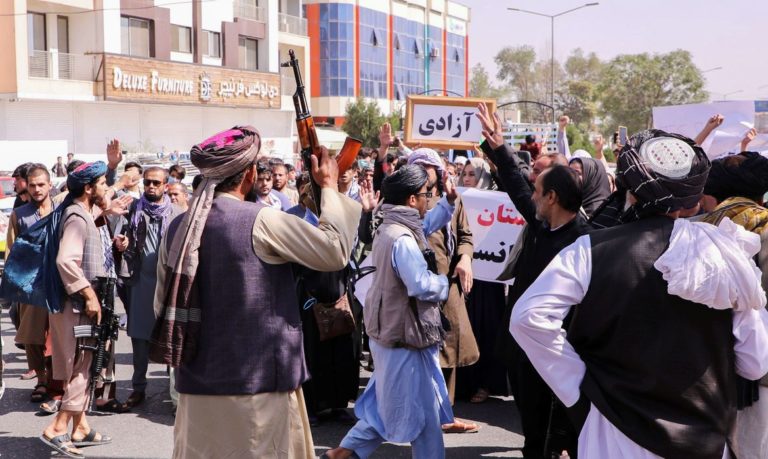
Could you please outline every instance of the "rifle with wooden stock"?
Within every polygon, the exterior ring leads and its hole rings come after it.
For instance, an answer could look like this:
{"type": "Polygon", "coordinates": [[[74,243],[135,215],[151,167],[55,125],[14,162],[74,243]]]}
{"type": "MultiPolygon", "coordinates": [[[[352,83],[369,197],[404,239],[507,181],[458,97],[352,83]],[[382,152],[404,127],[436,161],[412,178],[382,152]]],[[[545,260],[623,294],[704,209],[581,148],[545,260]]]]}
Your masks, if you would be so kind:
{"type": "MultiPolygon", "coordinates": [[[[313,118],[309,109],[298,61],[295,56],[295,52],[291,49],[289,53],[289,61],[281,63],[281,67],[292,67],[296,83],[296,90],[292,97],[294,102],[298,135],[301,146],[301,156],[304,170],[308,172],[311,191],[318,215],[320,214],[320,203],[321,191],[311,172],[311,155],[315,155],[320,160],[320,147],[313,118]]],[[[347,171],[353,164],[362,145],[361,140],[347,137],[343,146],[336,156],[340,176],[347,171]]]]}

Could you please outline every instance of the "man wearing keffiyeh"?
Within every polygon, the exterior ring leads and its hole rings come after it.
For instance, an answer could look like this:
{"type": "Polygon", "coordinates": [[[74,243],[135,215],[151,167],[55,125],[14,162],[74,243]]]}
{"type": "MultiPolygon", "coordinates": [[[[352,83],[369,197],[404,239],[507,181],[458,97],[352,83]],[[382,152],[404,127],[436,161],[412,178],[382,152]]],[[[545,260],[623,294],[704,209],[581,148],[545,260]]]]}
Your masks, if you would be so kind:
{"type": "Polygon", "coordinates": [[[128,300],[126,309],[128,316],[128,335],[130,336],[133,350],[133,362],[132,393],[127,400],[124,408],[131,408],[142,403],[145,398],[145,391],[147,384],[146,374],[149,361],[149,341],[156,319],[153,305],[155,288],[157,281],[157,258],[158,250],[172,219],[183,211],[171,203],[165,192],[167,181],[167,170],[157,167],[150,167],[143,171],[144,194],[132,204],[128,215],[115,225],[117,237],[116,247],[123,252],[119,273],[128,289],[128,300]]]}
{"type": "Polygon", "coordinates": [[[337,191],[338,167],[322,147],[319,160],[313,155],[312,174],[322,190],[319,223],[316,227],[288,213],[243,200],[256,183],[260,136],[253,127],[238,126],[214,136],[193,147],[190,160],[205,176],[190,202],[187,213],[172,220],[167,238],[160,248],[155,306],[160,316],[152,336],[150,359],[176,367],[176,388],[180,394],[174,433],[174,458],[243,457],[272,457],[313,458],[314,448],[300,385],[308,379],[303,349],[301,324],[290,263],[297,263],[322,272],[338,271],[348,264],[360,215],[360,205],[337,191]]]}

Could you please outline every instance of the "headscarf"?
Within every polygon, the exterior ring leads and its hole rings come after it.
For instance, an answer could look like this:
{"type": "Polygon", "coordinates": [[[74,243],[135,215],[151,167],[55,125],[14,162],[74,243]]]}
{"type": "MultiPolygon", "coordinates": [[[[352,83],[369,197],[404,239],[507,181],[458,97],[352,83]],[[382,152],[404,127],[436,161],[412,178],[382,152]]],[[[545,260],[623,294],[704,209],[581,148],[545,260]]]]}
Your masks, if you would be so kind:
{"type": "Polygon", "coordinates": [[[475,188],[487,190],[492,188],[493,182],[489,165],[483,158],[473,158],[468,161],[474,171],[477,182],[475,188]]]}
{"type": "Polygon", "coordinates": [[[571,160],[571,164],[577,162],[581,164],[582,168],[582,178],[581,183],[583,196],[582,207],[588,219],[611,194],[610,183],[609,179],[602,162],[591,158],[586,158],[578,157],[571,160]]]}
{"type": "Polygon", "coordinates": [[[435,166],[438,170],[438,179],[441,178],[444,169],[444,165],[439,155],[435,150],[427,148],[419,148],[412,153],[408,158],[407,164],[418,164],[422,166],[435,166]]]}
{"type": "Polygon", "coordinates": [[[694,207],[701,198],[711,164],[703,149],[690,139],[681,135],[653,129],[634,134],[622,150],[617,161],[617,183],[629,190],[636,198],[638,202],[630,209],[636,218],[655,214],[663,214],[694,207]]]}
{"type": "Polygon", "coordinates": [[[731,156],[714,160],[704,190],[704,194],[713,196],[720,202],[732,197],[762,197],[768,190],[768,159],[756,152],[743,152],[738,155],[731,156]]]}
{"type": "Polygon", "coordinates": [[[67,188],[71,193],[83,190],[85,186],[107,173],[107,165],[101,161],[89,163],[84,163],[79,166],[66,177],[67,188]]]}
{"type": "Polygon", "coordinates": [[[750,199],[738,196],[730,198],[724,200],[709,214],[705,217],[702,221],[718,226],[724,218],[728,218],[735,223],[749,231],[754,233],[761,234],[768,228],[768,209],[759,205],[750,199]]]}
{"type": "Polygon", "coordinates": [[[192,291],[199,261],[199,247],[204,227],[214,199],[215,187],[224,180],[242,171],[250,165],[254,164],[260,148],[260,135],[252,126],[238,126],[212,136],[191,149],[191,161],[200,171],[204,178],[192,197],[188,210],[181,221],[170,247],[167,264],[172,273],[163,293],[163,311],[152,336],[150,354],[153,361],[160,362],[176,367],[196,355],[200,324],[200,310],[192,291]]]}
{"type": "Polygon", "coordinates": [[[585,150],[581,149],[577,149],[576,151],[572,153],[572,157],[573,159],[580,158],[590,159],[593,157],[585,150]]]}

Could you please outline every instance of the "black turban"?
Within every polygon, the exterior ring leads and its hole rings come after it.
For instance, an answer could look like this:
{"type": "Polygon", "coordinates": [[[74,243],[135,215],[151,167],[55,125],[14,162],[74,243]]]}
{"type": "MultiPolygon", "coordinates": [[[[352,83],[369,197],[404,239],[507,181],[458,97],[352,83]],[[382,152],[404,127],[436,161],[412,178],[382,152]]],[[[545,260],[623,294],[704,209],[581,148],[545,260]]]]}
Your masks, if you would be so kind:
{"type": "Polygon", "coordinates": [[[384,203],[397,205],[403,204],[408,197],[417,193],[429,179],[426,170],[421,165],[415,164],[409,164],[400,168],[391,175],[385,178],[382,185],[382,193],[384,197],[384,203]]]}
{"type": "Polygon", "coordinates": [[[731,197],[744,197],[761,200],[763,195],[768,191],[768,159],[755,152],[743,152],[738,155],[731,156],[713,161],[711,170],[704,189],[704,194],[713,196],[720,202],[731,197]]]}
{"type": "Polygon", "coordinates": [[[635,215],[639,217],[648,215],[669,213],[677,210],[693,208],[701,198],[711,164],[705,152],[693,140],[678,134],[668,133],[660,130],[652,129],[635,134],[623,148],[617,160],[616,180],[636,197],[637,203],[633,206],[635,215]]]}

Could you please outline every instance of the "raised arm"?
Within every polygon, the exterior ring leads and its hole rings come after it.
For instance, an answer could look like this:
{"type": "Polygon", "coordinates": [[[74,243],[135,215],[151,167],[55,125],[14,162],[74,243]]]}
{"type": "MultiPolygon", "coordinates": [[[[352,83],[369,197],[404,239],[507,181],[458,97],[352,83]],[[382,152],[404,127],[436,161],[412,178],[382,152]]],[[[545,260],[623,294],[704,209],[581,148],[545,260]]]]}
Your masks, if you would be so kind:
{"type": "Polygon", "coordinates": [[[707,122],[701,132],[696,136],[694,140],[697,145],[701,146],[701,145],[711,133],[714,130],[718,127],[723,123],[724,119],[723,115],[717,114],[709,118],[707,122]]]}

